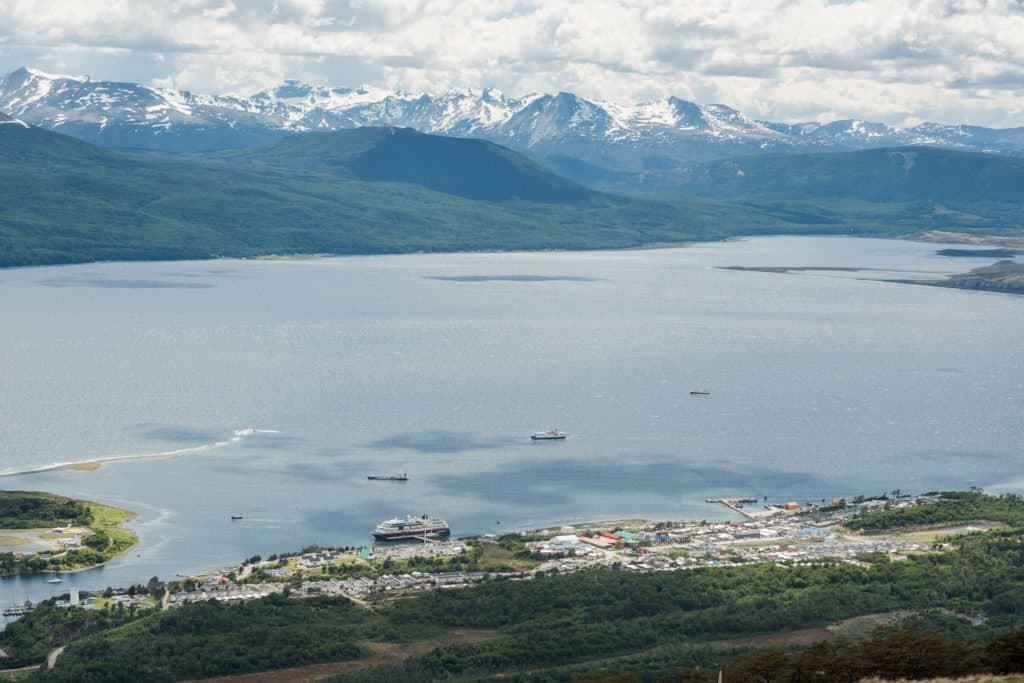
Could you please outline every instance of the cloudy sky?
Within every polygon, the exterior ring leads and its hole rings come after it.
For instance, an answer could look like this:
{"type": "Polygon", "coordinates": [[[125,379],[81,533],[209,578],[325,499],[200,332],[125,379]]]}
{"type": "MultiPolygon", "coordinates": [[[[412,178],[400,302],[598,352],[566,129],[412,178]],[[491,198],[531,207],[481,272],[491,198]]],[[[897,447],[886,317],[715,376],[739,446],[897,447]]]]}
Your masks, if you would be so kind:
{"type": "Polygon", "coordinates": [[[571,91],[585,97],[630,102],[674,95],[704,103],[723,102],[756,117],[784,121],[825,120],[854,117],[907,125],[925,120],[1000,126],[1024,126],[1024,0],[382,0],[3,0],[0,4],[0,73],[25,65],[51,71],[221,93],[248,94],[289,77],[334,85],[369,85],[435,92],[450,87],[498,87],[510,94],[571,91]]]}

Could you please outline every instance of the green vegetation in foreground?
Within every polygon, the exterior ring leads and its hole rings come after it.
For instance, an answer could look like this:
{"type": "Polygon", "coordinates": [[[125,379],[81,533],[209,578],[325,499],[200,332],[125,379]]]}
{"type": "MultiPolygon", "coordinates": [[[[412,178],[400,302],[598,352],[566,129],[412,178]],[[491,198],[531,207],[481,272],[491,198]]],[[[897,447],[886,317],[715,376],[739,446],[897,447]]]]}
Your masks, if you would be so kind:
{"type": "Polygon", "coordinates": [[[367,657],[367,642],[402,642],[439,635],[445,630],[423,621],[400,622],[359,606],[344,598],[320,597],[297,600],[279,594],[263,599],[230,606],[212,601],[159,612],[141,611],[130,617],[111,608],[100,610],[97,618],[84,609],[50,609],[37,611],[11,625],[0,637],[0,642],[21,664],[29,651],[39,659],[46,650],[35,645],[43,639],[47,648],[71,642],[55,669],[38,677],[48,681],[172,681],[292,667],[319,662],[335,662],[367,657]],[[51,624],[65,624],[60,637],[54,638],[51,624]]]}
{"type": "Polygon", "coordinates": [[[892,508],[868,512],[847,522],[846,526],[850,529],[871,532],[908,529],[916,527],[966,524],[980,522],[998,522],[1016,528],[1024,528],[1024,498],[1011,494],[992,496],[977,491],[944,493],[940,499],[933,503],[904,508],[892,508]]]}
{"type": "MultiPolygon", "coordinates": [[[[0,267],[107,260],[149,260],[255,256],[271,254],[370,254],[433,251],[578,249],[618,248],[764,234],[855,234],[896,236],[944,226],[983,233],[1019,230],[1024,211],[1000,194],[993,200],[968,201],[943,201],[915,195],[862,198],[765,195],[764,199],[683,197],[680,193],[659,197],[629,198],[601,194],[572,183],[516,153],[493,144],[386,129],[345,131],[298,136],[271,145],[203,155],[173,155],[115,152],[46,130],[0,125],[0,267]]],[[[959,157],[949,157],[948,165],[956,168],[959,157]]]]}
{"type": "MultiPolygon", "coordinates": [[[[210,602],[139,615],[131,623],[115,624],[71,641],[53,671],[38,674],[40,680],[174,680],[367,657],[368,643],[430,639],[452,629],[493,629],[494,636],[477,643],[418,649],[419,655],[345,674],[338,681],[473,681],[500,676],[505,680],[555,681],[566,680],[712,680],[719,666],[762,672],[770,665],[783,673],[810,661],[838,674],[828,680],[856,680],[861,676],[889,672],[883,667],[893,658],[924,643],[936,646],[936,653],[960,651],[975,670],[1024,670],[1019,648],[1024,617],[1024,548],[1018,498],[959,494],[920,507],[940,511],[913,523],[956,523],[1001,514],[1010,528],[957,538],[953,550],[892,561],[881,555],[865,566],[831,561],[811,566],[751,565],[672,572],[630,573],[609,568],[568,575],[545,575],[531,581],[498,581],[360,608],[341,598],[290,599],[280,596],[233,606],[210,602]],[[854,617],[895,613],[919,616],[897,624],[894,637],[882,633],[862,646],[837,640],[810,648],[805,656],[789,649],[764,651],[758,637],[820,627],[854,617]],[[875,667],[843,665],[865,661],[876,656],[875,667]],[[1000,647],[1004,653],[998,661],[988,655],[1000,647]],[[968,507],[947,512],[960,501],[968,507]]],[[[16,657],[35,651],[31,634],[49,634],[48,620],[76,618],[41,609],[0,634],[0,646],[16,657]]],[[[756,680],[799,681],[820,679],[770,674],[756,680]]],[[[910,515],[915,508],[887,512],[910,515]]],[[[889,528],[904,526],[887,517],[889,528]]],[[[960,661],[936,655],[936,662],[960,661]]],[[[80,614],[85,611],[71,608],[62,614],[80,614]]],[[[904,673],[916,675],[926,670],[908,669],[904,673]]]]}
{"type": "Polygon", "coordinates": [[[841,639],[828,643],[821,643],[796,652],[771,651],[739,658],[724,667],[725,675],[736,681],[809,681],[814,680],[855,683],[871,677],[878,677],[890,681],[924,679],[936,677],[960,677],[972,674],[1004,674],[1024,671],[1024,629],[1020,628],[993,638],[987,642],[980,642],[974,634],[964,632],[964,619],[958,624],[933,625],[926,621],[914,622],[896,630],[883,630],[860,642],[852,642],[841,639]],[[946,631],[942,626],[953,626],[953,632],[946,631]]]}
{"type": "MultiPolygon", "coordinates": [[[[2,634],[3,647],[8,656],[0,661],[4,669],[35,665],[45,661],[47,654],[54,649],[90,634],[114,629],[146,614],[148,610],[136,608],[128,610],[123,606],[99,609],[59,608],[50,601],[41,604],[29,615],[10,624],[2,634]]],[[[151,613],[156,607],[155,603],[148,608],[151,613]]]]}
{"type": "Polygon", "coordinates": [[[25,529],[47,530],[60,526],[87,527],[93,532],[82,539],[82,547],[59,552],[25,555],[8,552],[0,553],[0,576],[80,569],[105,563],[131,548],[138,540],[135,534],[120,527],[135,515],[127,510],[87,501],[76,500],[53,494],[37,492],[0,491],[0,530],[25,529]]]}

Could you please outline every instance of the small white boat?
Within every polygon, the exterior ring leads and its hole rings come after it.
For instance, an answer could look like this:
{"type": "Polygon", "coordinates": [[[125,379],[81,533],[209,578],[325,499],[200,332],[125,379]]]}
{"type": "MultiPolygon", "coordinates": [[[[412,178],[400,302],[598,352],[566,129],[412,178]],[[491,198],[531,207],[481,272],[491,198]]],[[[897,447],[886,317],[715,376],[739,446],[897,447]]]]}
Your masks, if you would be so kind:
{"type": "Polygon", "coordinates": [[[550,429],[550,430],[539,432],[534,432],[531,436],[531,440],[564,440],[567,438],[567,434],[556,429],[550,429]]]}
{"type": "Polygon", "coordinates": [[[62,583],[62,579],[61,579],[57,577],[53,577],[46,582],[49,584],[58,584],[62,583]]]}

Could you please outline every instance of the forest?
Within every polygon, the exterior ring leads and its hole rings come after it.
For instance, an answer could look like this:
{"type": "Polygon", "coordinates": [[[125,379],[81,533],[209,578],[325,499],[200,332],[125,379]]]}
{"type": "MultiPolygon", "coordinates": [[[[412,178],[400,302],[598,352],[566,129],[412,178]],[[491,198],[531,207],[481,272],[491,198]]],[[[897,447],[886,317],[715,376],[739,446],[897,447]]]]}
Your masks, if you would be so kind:
{"type": "Polygon", "coordinates": [[[1024,497],[1012,494],[992,496],[976,490],[972,491],[942,493],[941,499],[929,504],[903,508],[895,507],[868,512],[849,521],[846,526],[855,530],[873,532],[914,527],[960,524],[987,521],[1018,527],[1024,526],[1024,497]]]}
{"type": "Polygon", "coordinates": [[[89,526],[94,520],[92,512],[85,503],[61,496],[47,493],[19,491],[0,491],[0,529],[20,529],[53,527],[66,525],[89,526]]]}

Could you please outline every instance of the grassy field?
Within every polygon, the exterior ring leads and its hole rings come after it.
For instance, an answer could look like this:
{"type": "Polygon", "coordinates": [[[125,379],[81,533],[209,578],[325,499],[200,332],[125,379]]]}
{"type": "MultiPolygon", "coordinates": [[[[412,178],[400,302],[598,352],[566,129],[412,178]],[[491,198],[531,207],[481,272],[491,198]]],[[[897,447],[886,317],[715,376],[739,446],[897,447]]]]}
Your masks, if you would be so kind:
{"type": "Polygon", "coordinates": [[[93,502],[86,502],[93,514],[94,520],[90,527],[94,530],[101,529],[111,537],[113,543],[122,549],[117,554],[127,551],[139,541],[135,533],[121,526],[136,517],[136,513],[132,511],[102,504],[93,502]]]}
{"type": "Polygon", "coordinates": [[[72,571],[104,563],[125,552],[138,542],[137,535],[121,526],[134,518],[135,512],[90,501],[77,500],[43,492],[1,491],[0,499],[0,547],[13,547],[26,544],[25,534],[30,532],[36,544],[48,545],[55,550],[47,556],[0,552],[0,574],[7,575],[53,571],[72,571]],[[69,531],[81,530],[82,547],[59,553],[58,540],[67,536],[50,530],[58,527],[69,527],[69,531]],[[3,536],[3,530],[20,531],[3,536]]]}

